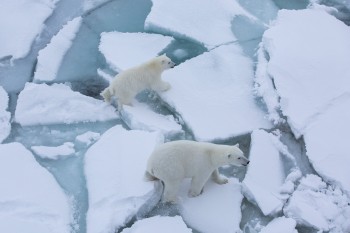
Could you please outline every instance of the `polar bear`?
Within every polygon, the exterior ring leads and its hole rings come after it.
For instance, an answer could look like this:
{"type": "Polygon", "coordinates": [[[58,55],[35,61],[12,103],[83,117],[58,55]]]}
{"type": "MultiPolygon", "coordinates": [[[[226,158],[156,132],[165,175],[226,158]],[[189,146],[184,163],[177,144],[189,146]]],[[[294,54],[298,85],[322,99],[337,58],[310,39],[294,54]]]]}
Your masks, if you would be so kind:
{"type": "Polygon", "coordinates": [[[191,186],[189,192],[189,196],[194,197],[200,195],[205,184],[211,175],[213,181],[219,184],[224,184],[228,182],[226,178],[220,175],[218,171],[218,167],[225,165],[247,166],[249,164],[249,160],[244,156],[243,152],[239,149],[238,144],[233,146],[213,144],[213,143],[189,141],[190,140],[181,140],[165,143],[158,146],[149,157],[145,174],[145,180],[154,180],[158,179],[164,182],[164,191],[162,201],[165,202],[176,202],[176,195],[181,183],[184,178],[191,178],[191,186]]]}
{"type": "Polygon", "coordinates": [[[103,90],[101,94],[106,102],[110,103],[113,95],[117,98],[118,108],[122,108],[122,105],[131,105],[133,98],[140,92],[146,89],[151,89],[155,91],[165,91],[170,88],[170,84],[161,80],[161,75],[164,70],[175,67],[175,63],[169,58],[165,55],[161,55],[152,59],[151,60],[140,65],[123,71],[116,76],[105,90],[103,90]]]}

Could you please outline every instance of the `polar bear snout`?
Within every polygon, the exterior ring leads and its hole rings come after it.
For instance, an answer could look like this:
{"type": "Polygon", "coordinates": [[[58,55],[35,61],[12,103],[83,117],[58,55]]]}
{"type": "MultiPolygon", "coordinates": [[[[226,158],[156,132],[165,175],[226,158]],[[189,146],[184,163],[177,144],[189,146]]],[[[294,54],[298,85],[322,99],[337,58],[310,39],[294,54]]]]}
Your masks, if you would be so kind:
{"type": "Polygon", "coordinates": [[[174,62],[170,61],[169,63],[171,64],[169,64],[170,68],[174,68],[176,65],[174,62]]]}
{"type": "Polygon", "coordinates": [[[243,157],[239,157],[238,160],[239,160],[241,165],[245,166],[249,166],[248,165],[250,162],[247,158],[243,157]]]}

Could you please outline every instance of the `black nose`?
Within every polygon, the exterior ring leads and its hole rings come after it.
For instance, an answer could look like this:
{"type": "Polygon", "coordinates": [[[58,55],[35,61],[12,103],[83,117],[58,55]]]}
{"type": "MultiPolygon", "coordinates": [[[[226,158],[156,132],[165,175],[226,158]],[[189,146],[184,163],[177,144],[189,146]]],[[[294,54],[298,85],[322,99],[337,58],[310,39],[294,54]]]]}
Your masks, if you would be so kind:
{"type": "Polygon", "coordinates": [[[247,161],[247,166],[250,162],[251,161],[247,161]]]}

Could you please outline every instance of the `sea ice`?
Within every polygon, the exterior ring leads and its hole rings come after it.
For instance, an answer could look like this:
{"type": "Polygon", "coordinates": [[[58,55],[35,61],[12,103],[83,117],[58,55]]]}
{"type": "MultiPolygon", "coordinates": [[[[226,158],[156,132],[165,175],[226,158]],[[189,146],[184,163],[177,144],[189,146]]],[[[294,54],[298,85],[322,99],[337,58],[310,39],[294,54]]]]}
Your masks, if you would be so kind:
{"type": "Polygon", "coordinates": [[[279,217],[274,219],[265,227],[259,232],[262,233],[297,233],[299,232],[295,229],[296,225],[296,221],[294,219],[290,218],[283,217],[279,217]]]}
{"type": "Polygon", "coordinates": [[[9,99],[7,92],[4,90],[2,86],[0,86],[0,143],[5,139],[7,138],[10,133],[11,129],[11,125],[10,122],[11,116],[10,112],[7,111],[8,107],[9,99]]]}
{"type": "Polygon", "coordinates": [[[143,180],[147,162],[149,156],[157,144],[162,143],[163,137],[158,133],[152,133],[135,130],[125,130],[122,126],[118,125],[106,131],[96,143],[86,152],[84,169],[87,182],[87,186],[89,199],[89,207],[87,215],[87,233],[110,233],[114,232],[123,226],[142,210],[148,206],[154,205],[159,201],[160,197],[159,193],[154,188],[153,182],[147,182],[143,180]]]}
{"type": "Polygon", "coordinates": [[[60,67],[66,53],[70,48],[77,33],[80,27],[82,21],[82,17],[77,17],[70,21],[52,38],[50,42],[46,47],[39,51],[37,60],[37,64],[34,76],[34,82],[51,82],[55,80],[58,71],[60,67]]]}
{"type": "Polygon", "coordinates": [[[245,195],[251,202],[256,203],[264,214],[265,215],[274,215],[280,212],[290,195],[294,190],[294,183],[301,177],[301,173],[297,167],[293,156],[288,151],[285,145],[280,142],[277,136],[266,132],[263,130],[257,130],[252,133],[251,140],[251,145],[249,157],[250,161],[246,175],[242,183],[242,188],[245,195]],[[273,169],[268,169],[269,167],[273,167],[273,169]]]}
{"type": "Polygon", "coordinates": [[[155,34],[141,33],[124,33],[114,31],[116,32],[105,32],[101,34],[101,39],[99,47],[100,52],[105,56],[106,60],[111,66],[115,70],[119,72],[123,70],[127,69],[145,62],[155,57],[174,40],[172,37],[155,34]]]}
{"type": "Polygon", "coordinates": [[[71,225],[74,225],[72,218],[72,211],[70,208],[71,204],[67,197],[54,178],[48,171],[38,164],[34,157],[22,144],[16,143],[0,144],[0,184],[1,188],[0,197],[0,232],[26,232],[45,233],[49,232],[58,233],[68,233],[72,232],[71,225]]]}
{"type": "Polygon", "coordinates": [[[114,108],[100,100],[95,99],[91,97],[85,96],[77,92],[72,91],[69,87],[63,84],[54,84],[50,86],[46,84],[41,84],[27,83],[23,91],[19,94],[16,111],[15,112],[15,121],[24,126],[31,125],[57,124],[62,123],[67,124],[81,122],[87,122],[104,121],[118,118],[114,108]]]}
{"type": "Polygon", "coordinates": [[[148,131],[157,131],[162,133],[165,137],[169,137],[177,135],[184,133],[180,124],[177,123],[172,115],[165,116],[157,113],[153,111],[145,104],[134,101],[133,106],[129,106],[125,105],[121,111],[121,117],[128,126],[132,129],[136,129],[148,131]]]}
{"type": "Polygon", "coordinates": [[[57,159],[73,155],[75,153],[74,144],[75,143],[67,142],[57,147],[41,146],[32,146],[31,149],[35,154],[42,158],[47,159],[52,159],[57,160],[57,159]]]}
{"type": "Polygon", "coordinates": [[[1,30],[0,39],[0,59],[8,56],[12,60],[25,57],[29,52],[34,41],[43,29],[45,20],[51,15],[55,7],[55,4],[60,0],[43,0],[39,1],[25,0],[12,0],[10,1],[2,1],[0,9],[0,26],[1,30]]]}
{"type": "Polygon", "coordinates": [[[191,229],[187,228],[186,224],[184,223],[182,218],[179,216],[170,217],[166,216],[155,216],[153,217],[140,220],[135,223],[130,228],[126,228],[120,233],[166,233],[164,232],[171,233],[191,233],[192,231],[191,229]]]}
{"type": "Polygon", "coordinates": [[[170,34],[178,37],[189,38],[202,44],[209,49],[215,48],[216,46],[228,43],[236,40],[236,39],[231,29],[231,23],[235,16],[240,15],[245,15],[248,17],[255,18],[243,9],[236,1],[224,0],[210,1],[212,0],[195,0],[191,1],[181,0],[174,1],[170,0],[152,0],[153,5],[151,11],[147,17],[145,23],[145,30],[159,32],[166,34],[170,34]]]}
{"type": "Polygon", "coordinates": [[[95,142],[95,141],[99,140],[100,136],[101,136],[100,133],[98,133],[89,131],[85,133],[77,136],[75,141],[78,143],[84,144],[84,145],[88,146],[95,142]]]}
{"type": "Polygon", "coordinates": [[[287,205],[285,206],[284,211],[285,215],[296,220],[298,224],[314,228],[320,231],[334,233],[350,232],[350,224],[348,220],[350,217],[350,211],[349,200],[345,194],[344,196],[339,189],[329,186],[321,180],[321,178],[315,175],[308,175],[301,180],[299,185],[289,200],[287,205]]]}
{"type": "Polygon", "coordinates": [[[209,180],[205,186],[202,194],[196,197],[188,197],[188,192],[190,184],[189,180],[183,183],[180,194],[179,201],[179,208],[182,216],[187,224],[200,232],[205,233],[230,232],[241,232],[239,226],[241,219],[241,204],[243,197],[241,193],[241,186],[239,182],[236,178],[230,178],[229,183],[222,185],[217,184],[210,180],[209,180]]]}
{"type": "Polygon", "coordinates": [[[253,64],[251,60],[242,54],[241,48],[233,44],[231,45],[221,46],[179,65],[163,74],[163,79],[171,83],[172,88],[169,90],[160,94],[162,99],[181,116],[184,121],[193,133],[196,139],[200,141],[209,141],[217,139],[224,139],[248,133],[259,128],[269,128],[272,124],[265,118],[265,114],[258,106],[254,99],[253,88],[253,64]]]}
{"type": "MultiPolygon", "coordinates": [[[[274,106],[276,103],[275,98],[272,98],[274,102],[270,104],[269,97],[265,99],[270,109],[280,107],[296,137],[300,137],[306,130],[309,125],[332,104],[334,100],[343,94],[350,91],[350,72],[347,51],[350,51],[350,31],[349,27],[339,20],[323,11],[308,9],[303,10],[283,10],[279,11],[276,21],[272,24],[271,28],[265,31],[260,48],[268,61],[262,60],[265,65],[266,76],[272,78],[279,97],[279,106],[274,106]]],[[[263,92],[269,94],[269,92],[263,92]]]]}

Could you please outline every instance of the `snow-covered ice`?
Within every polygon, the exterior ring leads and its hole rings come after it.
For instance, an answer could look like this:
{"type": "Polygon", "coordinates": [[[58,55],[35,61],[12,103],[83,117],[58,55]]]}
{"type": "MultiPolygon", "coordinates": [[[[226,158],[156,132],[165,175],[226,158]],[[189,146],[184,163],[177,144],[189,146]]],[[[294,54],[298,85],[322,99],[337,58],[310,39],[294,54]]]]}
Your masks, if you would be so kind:
{"type": "Polygon", "coordinates": [[[188,228],[181,217],[182,216],[167,217],[169,216],[154,216],[154,217],[143,219],[136,222],[130,228],[126,228],[120,233],[166,233],[164,232],[171,233],[190,233],[193,231],[192,230],[188,228]]]}
{"type": "Polygon", "coordinates": [[[204,187],[202,194],[196,197],[188,197],[188,192],[190,184],[190,180],[186,180],[182,185],[179,198],[179,208],[182,216],[187,224],[192,228],[204,233],[231,232],[240,232],[239,224],[241,220],[241,204],[243,197],[241,193],[241,185],[236,178],[229,178],[229,183],[220,185],[210,180],[207,183],[204,187]]]}
{"type": "Polygon", "coordinates": [[[275,215],[282,211],[283,206],[294,190],[294,183],[301,177],[301,173],[296,166],[294,158],[289,153],[285,145],[280,142],[277,136],[274,135],[263,130],[257,130],[252,133],[251,140],[251,145],[249,157],[250,163],[245,177],[242,183],[243,191],[245,195],[251,202],[256,203],[264,214],[265,215],[275,215]]]}
{"type": "Polygon", "coordinates": [[[296,225],[296,221],[294,219],[290,218],[283,217],[279,217],[274,219],[265,227],[259,232],[262,233],[297,233],[299,232],[295,229],[296,225]]]}
{"type": "Polygon", "coordinates": [[[337,233],[350,232],[350,225],[349,221],[350,215],[350,206],[347,197],[337,188],[329,186],[321,180],[321,178],[315,175],[308,175],[302,179],[298,187],[289,200],[284,210],[285,215],[296,220],[299,225],[309,226],[321,231],[325,232],[337,233]]]}
{"type": "MultiPolygon", "coordinates": [[[[334,100],[343,94],[350,91],[350,72],[348,58],[348,51],[350,51],[350,28],[342,22],[323,11],[307,9],[298,11],[284,10],[279,11],[278,16],[276,20],[270,29],[266,30],[263,36],[261,48],[269,59],[268,62],[263,61],[266,65],[267,78],[268,76],[272,78],[280,98],[279,105],[294,133],[296,137],[300,137],[311,123],[331,105],[334,100]]],[[[266,104],[272,108],[276,103],[266,104]]],[[[270,98],[264,99],[268,103],[270,98]]],[[[270,90],[267,94],[271,95],[270,90]]]]}
{"type": "Polygon", "coordinates": [[[0,86],[0,143],[5,139],[7,138],[10,133],[11,129],[11,125],[10,122],[11,116],[10,112],[7,111],[8,107],[9,99],[7,92],[4,90],[2,86],[0,86]]]}
{"type": "Polygon", "coordinates": [[[236,40],[236,39],[231,29],[231,21],[238,15],[245,15],[254,18],[239,5],[237,1],[223,0],[211,1],[213,0],[191,0],[193,1],[179,0],[175,1],[169,0],[152,0],[153,5],[150,13],[147,17],[145,24],[145,29],[149,31],[161,32],[166,34],[170,34],[179,37],[188,38],[203,44],[209,49],[211,49],[219,45],[225,44],[236,40]]]}
{"type": "Polygon", "coordinates": [[[24,126],[30,125],[58,124],[63,123],[67,124],[71,123],[104,121],[118,118],[114,108],[100,100],[95,99],[91,97],[85,96],[77,92],[72,91],[69,87],[63,84],[54,84],[50,86],[46,84],[41,84],[27,83],[23,91],[19,94],[16,111],[15,112],[15,121],[24,126]]]}
{"type": "Polygon", "coordinates": [[[37,60],[37,64],[34,76],[34,82],[51,82],[55,80],[57,73],[60,68],[63,59],[66,53],[70,48],[77,33],[80,27],[82,21],[82,17],[77,17],[70,21],[65,25],[63,27],[51,40],[49,44],[39,52],[37,60]]]}
{"type": "Polygon", "coordinates": [[[41,146],[32,146],[31,149],[35,154],[42,158],[47,159],[52,159],[56,160],[60,158],[67,157],[72,155],[75,153],[74,144],[75,143],[67,142],[57,147],[41,146]]]}
{"type": "Polygon", "coordinates": [[[218,48],[187,61],[164,73],[162,78],[171,84],[172,88],[166,92],[161,93],[161,98],[177,112],[192,131],[196,139],[200,141],[210,141],[216,139],[224,139],[248,133],[259,128],[268,128],[272,125],[265,117],[265,112],[259,108],[254,99],[253,88],[253,64],[251,60],[242,54],[241,48],[236,45],[226,45],[218,48]]]}
{"type": "Polygon", "coordinates": [[[0,26],[1,30],[0,39],[0,59],[6,57],[11,58],[11,60],[18,59],[26,56],[29,52],[34,41],[43,29],[45,20],[52,14],[56,4],[59,0],[43,0],[39,1],[25,0],[13,0],[9,1],[2,1],[0,9],[0,26]]]}
{"type": "Polygon", "coordinates": [[[22,144],[16,143],[0,144],[0,185],[1,189],[0,196],[0,232],[26,232],[45,233],[49,232],[58,233],[70,233],[72,230],[70,225],[73,224],[71,204],[67,197],[54,178],[49,172],[38,164],[34,157],[22,144]]]}
{"type": "Polygon", "coordinates": [[[111,66],[111,67],[117,71],[119,71],[127,69],[145,62],[155,57],[174,40],[172,37],[157,34],[139,33],[106,32],[101,34],[101,39],[99,47],[100,52],[105,56],[106,60],[111,66]]]}
{"type": "Polygon", "coordinates": [[[152,133],[135,130],[125,130],[122,126],[118,125],[106,131],[94,145],[90,147],[85,156],[85,165],[84,169],[87,182],[87,186],[89,199],[89,207],[87,215],[87,233],[111,233],[123,226],[143,208],[148,205],[156,204],[160,197],[159,192],[154,187],[153,182],[147,182],[143,180],[148,158],[154,148],[158,143],[162,143],[163,139],[159,133],[152,133]],[[152,202],[156,197],[157,199],[152,202]]]}
{"type": "Polygon", "coordinates": [[[172,115],[168,115],[166,116],[155,112],[149,107],[145,104],[134,101],[133,106],[129,106],[125,105],[121,111],[121,117],[128,126],[132,129],[136,129],[148,131],[157,131],[162,133],[165,137],[169,137],[181,134],[184,134],[181,125],[177,123],[172,115]]]}
{"type": "Polygon", "coordinates": [[[95,142],[95,141],[99,140],[100,136],[101,136],[100,133],[98,133],[89,131],[85,133],[77,136],[75,141],[78,143],[84,144],[84,145],[88,146],[95,142]]]}

